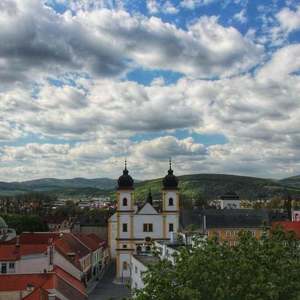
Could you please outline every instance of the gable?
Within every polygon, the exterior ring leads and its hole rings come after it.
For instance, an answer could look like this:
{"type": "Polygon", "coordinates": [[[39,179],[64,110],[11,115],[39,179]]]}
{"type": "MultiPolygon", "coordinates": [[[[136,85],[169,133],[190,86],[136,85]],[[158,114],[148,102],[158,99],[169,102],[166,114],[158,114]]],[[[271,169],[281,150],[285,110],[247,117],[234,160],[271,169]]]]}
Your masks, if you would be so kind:
{"type": "Polygon", "coordinates": [[[136,213],[140,215],[141,214],[153,214],[157,215],[158,213],[153,207],[150,203],[145,203],[145,205],[136,213]]]}

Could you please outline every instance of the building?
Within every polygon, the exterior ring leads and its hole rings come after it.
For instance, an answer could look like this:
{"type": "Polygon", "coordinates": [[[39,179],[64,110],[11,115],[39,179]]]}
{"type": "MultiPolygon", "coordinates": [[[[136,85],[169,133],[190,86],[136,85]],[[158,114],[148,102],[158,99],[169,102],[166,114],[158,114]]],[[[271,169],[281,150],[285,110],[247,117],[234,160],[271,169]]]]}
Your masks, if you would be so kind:
{"type": "Polygon", "coordinates": [[[166,259],[170,261],[174,264],[175,262],[175,256],[178,252],[181,247],[185,247],[191,245],[191,240],[187,239],[186,235],[180,234],[176,234],[174,233],[170,240],[159,240],[154,242],[153,250],[155,250],[156,254],[152,252],[142,252],[132,255],[131,260],[132,273],[131,274],[131,287],[134,291],[134,289],[142,289],[144,286],[143,276],[150,266],[159,262],[159,260],[166,259]],[[178,237],[182,237],[179,239],[178,237]]]}
{"type": "Polygon", "coordinates": [[[8,228],[7,224],[6,223],[2,217],[0,215],[0,242],[7,242],[15,238],[16,236],[16,231],[14,229],[8,228]]]}
{"type": "Polygon", "coordinates": [[[300,240],[300,222],[298,221],[279,221],[277,222],[273,222],[272,225],[272,229],[274,229],[278,228],[283,230],[286,232],[293,232],[298,240],[300,240]]]}
{"type": "Polygon", "coordinates": [[[116,259],[116,278],[122,281],[131,278],[131,256],[144,251],[150,251],[153,241],[158,240],[169,240],[172,233],[179,231],[179,202],[178,179],[174,174],[170,163],[170,167],[167,175],[163,178],[162,198],[160,208],[153,208],[151,192],[149,194],[145,202],[140,206],[136,205],[134,198],[134,181],[129,174],[125,161],[125,168],[122,175],[118,180],[118,186],[116,194],[117,202],[117,210],[110,218],[108,222],[109,247],[111,252],[111,256],[116,259]]]}
{"type": "Polygon", "coordinates": [[[85,288],[82,283],[59,267],[55,267],[53,271],[47,273],[37,274],[11,274],[1,275],[0,280],[0,300],[42,300],[84,300],[88,298],[85,292],[85,288]]]}
{"type": "Polygon", "coordinates": [[[220,208],[223,209],[240,209],[241,207],[241,202],[239,196],[234,192],[228,192],[226,193],[220,197],[219,204],[220,202],[220,208]]]}
{"type": "Polygon", "coordinates": [[[2,274],[36,274],[52,272],[55,266],[60,267],[73,277],[80,281],[86,286],[88,286],[101,277],[109,262],[109,257],[106,242],[94,235],[76,235],[69,233],[42,232],[40,233],[23,233],[12,241],[0,244],[0,281],[2,274]]]}
{"type": "Polygon", "coordinates": [[[108,238],[108,219],[110,215],[109,209],[105,211],[98,211],[97,213],[93,214],[86,214],[78,216],[74,222],[72,229],[73,234],[74,233],[89,234],[93,234],[98,236],[103,240],[107,240],[108,238]]]}
{"type": "Polygon", "coordinates": [[[287,219],[287,214],[283,213],[260,209],[261,210],[247,209],[205,209],[203,210],[183,211],[181,214],[181,224],[184,231],[190,231],[190,230],[207,235],[208,238],[217,237],[220,242],[226,241],[231,245],[235,245],[238,239],[238,235],[240,231],[250,231],[255,238],[260,238],[263,232],[271,227],[272,222],[276,221],[285,220],[287,219]]]}

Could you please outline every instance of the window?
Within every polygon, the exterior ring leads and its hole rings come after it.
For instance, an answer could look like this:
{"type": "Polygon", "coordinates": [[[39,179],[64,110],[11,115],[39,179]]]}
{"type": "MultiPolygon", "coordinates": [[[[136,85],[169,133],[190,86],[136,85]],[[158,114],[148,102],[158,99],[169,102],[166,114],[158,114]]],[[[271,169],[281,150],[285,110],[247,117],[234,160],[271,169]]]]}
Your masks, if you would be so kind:
{"type": "Polygon", "coordinates": [[[127,198],[123,198],[123,206],[127,206],[128,200],[127,202],[127,198]]]}
{"type": "Polygon", "coordinates": [[[7,264],[6,263],[2,263],[1,268],[1,273],[3,274],[7,273],[7,264]]]}
{"type": "Polygon", "coordinates": [[[143,224],[143,231],[146,232],[153,232],[153,224],[149,224],[145,223],[147,224],[143,224]]]}
{"type": "Polygon", "coordinates": [[[169,206],[173,206],[174,205],[174,201],[173,198],[169,198],[169,206]]]}
{"type": "Polygon", "coordinates": [[[140,253],[142,250],[142,248],[139,244],[136,248],[137,253],[140,253]]]}
{"type": "Polygon", "coordinates": [[[169,232],[173,232],[174,231],[174,227],[173,223],[170,223],[169,226],[169,232]]]}
{"type": "Polygon", "coordinates": [[[15,267],[15,263],[14,262],[10,262],[9,265],[9,269],[14,269],[15,267]]]}
{"type": "Polygon", "coordinates": [[[123,270],[127,270],[127,262],[125,260],[123,263],[123,270]]]}
{"type": "Polygon", "coordinates": [[[151,251],[151,247],[150,246],[146,246],[145,250],[147,251],[145,252],[150,252],[151,251]]]}
{"type": "Polygon", "coordinates": [[[127,232],[127,223],[123,223],[122,226],[122,228],[123,232],[127,232]]]}
{"type": "Polygon", "coordinates": [[[123,248],[127,248],[127,245],[125,244],[123,244],[123,248]]]}

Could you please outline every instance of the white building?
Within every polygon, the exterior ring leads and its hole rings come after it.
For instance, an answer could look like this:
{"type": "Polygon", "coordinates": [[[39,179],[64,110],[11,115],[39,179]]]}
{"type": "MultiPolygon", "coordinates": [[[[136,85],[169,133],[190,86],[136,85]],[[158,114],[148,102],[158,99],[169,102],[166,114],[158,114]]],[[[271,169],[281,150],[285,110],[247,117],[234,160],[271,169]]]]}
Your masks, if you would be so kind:
{"type": "Polygon", "coordinates": [[[170,168],[167,175],[163,178],[163,184],[161,206],[159,209],[153,207],[151,192],[143,205],[139,207],[135,204],[134,197],[134,182],[128,171],[125,162],[125,168],[122,176],[118,178],[117,201],[117,210],[113,216],[109,219],[108,225],[109,245],[112,257],[116,259],[116,278],[123,281],[130,278],[133,271],[131,268],[131,261],[132,255],[137,254],[143,251],[150,251],[152,245],[155,240],[169,240],[172,233],[179,231],[179,203],[178,180],[174,174],[170,164],[170,168]]]}
{"type": "Polygon", "coordinates": [[[241,207],[241,202],[239,196],[234,192],[228,192],[220,197],[219,204],[220,202],[220,208],[223,209],[240,209],[241,207]]]}
{"type": "MultiPolygon", "coordinates": [[[[143,278],[145,273],[148,269],[149,265],[156,264],[159,260],[166,259],[170,261],[174,264],[175,262],[175,256],[178,252],[179,248],[186,246],[186,243],[178,240],[174,234],[174,238],[171,238],[171,240],[167,240],[155,241],[154,248],[157,253],[157,256],[152,253],[144,253],[136,254],[132,255],[131,260],[131,266],[132,270],[131,275],[131,287],[134,291],[134,289],[140,289],[144,288],[144,282],[143,278]]],[[[188,242],[186,238],[182,235],[185,241],[188,242]]],[[[176,235],[177,237],[180,235],[176,235]]]]}

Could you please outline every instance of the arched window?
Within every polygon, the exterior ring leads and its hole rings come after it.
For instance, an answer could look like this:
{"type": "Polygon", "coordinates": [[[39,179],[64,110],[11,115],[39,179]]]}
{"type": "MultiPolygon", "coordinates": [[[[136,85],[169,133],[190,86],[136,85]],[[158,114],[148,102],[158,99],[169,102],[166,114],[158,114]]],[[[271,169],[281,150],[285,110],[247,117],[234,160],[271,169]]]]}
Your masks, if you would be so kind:
{"type": "Polygon", "coordinates": [[[174,201],[173,198],[169,198],[169,206],[173,206],[174,205],[174,201]]]}
{"type": "Polygon", "coordinates": [[[151,247],[150,246],[146,246],[146,252],[150,252],[151,251],[151,247]]]}
{"type": "Polygon", "coordinates": [[[142,248],[139,244],[136,248],[136,252],[138,253],[142,252],[142,248]]]}
{"type": "Polygon", "coordinates": [[[123,270],[127,270],[127,262],[125,260],[123,263],[123,270]]]}
{"type": "Polygon", "coordinates": [[[127,206],[128,200],[127,202],[127,198],[123,198],[123,206],[127,206]]]}

